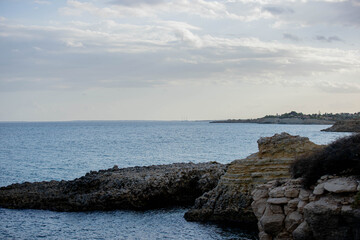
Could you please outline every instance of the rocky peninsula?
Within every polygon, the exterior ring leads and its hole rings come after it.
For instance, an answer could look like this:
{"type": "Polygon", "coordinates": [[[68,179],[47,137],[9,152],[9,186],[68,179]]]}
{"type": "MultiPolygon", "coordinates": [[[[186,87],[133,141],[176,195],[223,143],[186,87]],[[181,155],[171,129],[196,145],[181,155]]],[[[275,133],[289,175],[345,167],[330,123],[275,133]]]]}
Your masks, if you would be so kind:
{"type": "Polygon", "coordinates": [[[360,134],[350,136],[336,141],[327,146],[317,145],[311,142],[308,138],[281,133],[270,137],[263,137],[258,140],[259,151],[244,159],[236,160],[228,165],[213,162],[196,164],[192,163],[181,163],[166,165],[127,168],[121,169],[115,166],[107,170],[93,171],[80,178],[70,181],[57,181],[14,184],[0,188],[0,206],[8,208],[24,208],[45,209],[59,211],[79,211],[125,209],[140,210],[178,205],[194,205],[184,216],[188,221],[210,221],[235,224],[243,228],[258,228],[260,240],[318,240],[360,239],[360,134]]]}
{"type": "Polygon", "coordinates": [[[71,181],[56,181],[14,184],[0,188],[0,206],[8,208],[20,208],[43,209],[58,211],[79,211],[102,210],[125,209],[141,210],[178,205],[188,205],[193,204],[194,200],[204,193],[214,188],[217,184],[220,176],[224,174],[227,166],[213,162],[196,164],[192,163],[180,163],[165,165],[142,167],[135,167],[120,169],[116,167],[106,170],[92,171],[84,176],[71,181]]]}
{"type": "Polygon", "coordinates": [[[323,131],[330,132],[360,132],[360,120],[347,120],[345,121],[341,121],[335,122],[335,124],[329,128],[321,130],[323,131]]]}

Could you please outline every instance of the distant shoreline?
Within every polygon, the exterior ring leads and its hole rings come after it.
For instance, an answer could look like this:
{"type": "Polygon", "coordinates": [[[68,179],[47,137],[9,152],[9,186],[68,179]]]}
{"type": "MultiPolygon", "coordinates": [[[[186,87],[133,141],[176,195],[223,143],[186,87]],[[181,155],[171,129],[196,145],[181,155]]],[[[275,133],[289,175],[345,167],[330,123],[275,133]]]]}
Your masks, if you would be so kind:
{"type": "Polygon", "coordinates": [[[268,124],[293,124],[312,125],[330,125],[335,123],[335,121],[316,119],[311,119],[291,118],[261,118],[259,119],[234,119],[224,120],[212,121],[209,123],[247,123],[268,124]]]}
{"type": "Polygon", "coordinates": [[[269,124],[293,124],[314,125],[329,125],[333,124],[338,121],[347,120],[351,120],[360,119],[360,112],[356,113],[327,113],[321,114],[320,112],[317,114],[308,114],[298,113],[294,111],[293,111],[279,115],[278,114],[274,115],[267,115],[261,118],[253,119],[237,119],[219,120],[209,122],[211,123],[246,123],[269,124]]]}

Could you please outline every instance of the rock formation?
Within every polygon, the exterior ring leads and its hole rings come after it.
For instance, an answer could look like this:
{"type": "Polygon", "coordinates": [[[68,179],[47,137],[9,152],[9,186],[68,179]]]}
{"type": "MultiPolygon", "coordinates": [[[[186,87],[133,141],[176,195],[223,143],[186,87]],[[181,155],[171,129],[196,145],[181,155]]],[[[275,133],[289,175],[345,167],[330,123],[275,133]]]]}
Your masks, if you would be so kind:
{"type": "Polygon", "coordinates": [[[216,188],[206,193],[197,199],[193,208],[185,214],[185,218],[190,221],[210,221],[233,222],[250,225],[256,225],[257,220],[251,208],[251,191],[258,185],[276,179],[280,179],[289,178],[289,166],[297,156],[307,152],[310,152],[321,147],[313,143],[306,137],[292,136],[286,133],[277,134],[272,137],[263,137],[258,140],[258,144],[259,152],[251,155],[245,159],[240,160],[236,160],[230,164],[226,172],[221,178],[216,188]]]}
{"type": "Polygon", "coordinates": [[[214,188],[220,177],[224,173],[227,166],[214,162],[196,164],[190,163],[179,163],[175,164],[144,167],[136,167],[120,169],[116,167],[107,170],[93,171],[80,178],[70,181],[56,181],[15,184],[0,188],[0,206],[8,208],[22,208],[45,209],[60,211],[77,211],[100,210],[123,209],[145,209],[169,206],[170,205],[184,205],[193,204],[194,200],[202,194],[214,188]]]}
{"type": "Polygon", "coordinates": [[[335,122],[335,123],[332,127],[325,129],[321,130],[323,131],[332,132],[360,132],[360,120],[347,120],[345,121],[341,121],[335,122]]]}
{"type": "Polygon", "coordinates": [[[272,181],[256,187],[252,194],[253,201],[252,206],[254,213],[258,220],[258,227],[260,240],[284,239],[289,240],[331,240],[360,239],[360,211],[354,203],[356,192],[360,192],[360,180],[354,177],[323,176],[311,190],[303,189],[301,185],[301,179],[290,179],[282,181],[272,181]]]}

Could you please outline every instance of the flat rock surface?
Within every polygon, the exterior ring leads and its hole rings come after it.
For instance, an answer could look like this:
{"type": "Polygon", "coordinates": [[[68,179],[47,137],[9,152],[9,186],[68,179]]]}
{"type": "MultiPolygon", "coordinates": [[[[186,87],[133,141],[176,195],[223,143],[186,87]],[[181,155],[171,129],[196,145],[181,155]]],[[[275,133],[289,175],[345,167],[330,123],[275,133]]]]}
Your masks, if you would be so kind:
{"type": "Polygon", "coordinates": [[[220,178],[224,173],[227,166],[213,162],[196,164],[192,163],[180,163],[174,164],[143,167],[135,167],[120,169],[116,167],[107,170],[93,171],[84,176],[71,181],[57,181],[14,184],[0,188],[0,206],[8,208],[21,208],[44,209],[59,211],[78,211],[101,210],[126,209],[148,209],[176,205],[184,205],[193,204],[194,200],[205,192],[214,188],[217,184],[220,178]]]}

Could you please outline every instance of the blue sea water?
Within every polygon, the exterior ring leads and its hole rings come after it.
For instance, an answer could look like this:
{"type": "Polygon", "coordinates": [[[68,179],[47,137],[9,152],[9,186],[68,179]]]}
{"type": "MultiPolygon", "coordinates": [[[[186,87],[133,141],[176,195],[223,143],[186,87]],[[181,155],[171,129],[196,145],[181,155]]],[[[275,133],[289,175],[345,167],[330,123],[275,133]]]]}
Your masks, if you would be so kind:
{"type": "MultiPolygon", "coordinates": [[[[180,162],[197,162],[216,161],[222,163],[229,163],[236,159],[243,158],[257,151],[257,140],[261,137],[283,132],[309,137],[311,141],[320,144],[325,144],[349,134],[321,132],[328,125],[271,125],[249,124],[211,124],[207,122],[177,121],[164,122],[160,121],[76,121],[72,122],[0,122],[0,186],[5,186],[16,182],[52,180],[70,180],[81,176],[90,171],[110,168],[114,165],[121,167],[139,166],[180,162]]],[[[185,222],[183,218],[186,209],[182,208],[163,209],[141,212],[127,211],[64,213],[35,210],[12,210],[0,208],[0,239],[166,239],[251,239],[251,237],[241,230],[234,228],[226,228],[216,225],[185,222]]]]}

